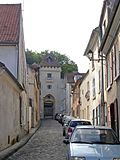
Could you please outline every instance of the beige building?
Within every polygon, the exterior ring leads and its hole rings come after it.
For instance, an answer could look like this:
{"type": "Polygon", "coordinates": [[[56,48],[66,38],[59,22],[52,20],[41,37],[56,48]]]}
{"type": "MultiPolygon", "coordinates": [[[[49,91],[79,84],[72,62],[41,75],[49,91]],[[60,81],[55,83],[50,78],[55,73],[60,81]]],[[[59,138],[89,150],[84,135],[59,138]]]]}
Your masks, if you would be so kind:
{"type": "Polygon", "coordinates": [[[82,77],[84,73],[80,73],[76,71],[73,72],[69,73],[67,73],[66,72],[65,77],[66,91],[66,114],[68,115],[72,115],[76,117],[80,116],[79,115],[79,112],[80,111],[75,110],[78,108],[78,110],[79,110],[79,95],[79,91],[76,92],[78,92],[77,95],[75,90],[79,90],[77,87],[78,87],[79,82],[78,82],[81,77],[82,77]]]}
{"type": "Polygon", "coordinates": [[[75,83],[73,88],[72,89],[72,103],[71,107],[72,111],[72,116],[78,118],[79,118],[80,112],[80,80],[77,80],[75,83]]]}
{"type": "Polygon", "coordinates": [[[21,85],[24,89],[21,94],[20,96],[21,112],[21,126],[23,130],[23,135],[28,132],[28,105],[27,88],[27,69],[25,53],[24,39],[23,26],[22,15],[22,11],[21,4],[0,4],[0,28],[0,61],[5,64],[5,65],[17,80],[21,85]]]}
{"type": "MultiPolygon", "coordinates": [[[[105,85],[105,74],[104,69],[105,71],[105,65],[106,61],[102,59],[98,51],[100,43],[99,29],[97,26],[92,32],[87,46],[84,55],[86,56],[90,59],[89,68],[89,79],[90,97],[90,114],[92,117],[93,124],[98,125],[103,125],[103,118],[106,120],[106,116],[105,111],[106,103],[105,88],[103,88],[103,81],[105,85]],[[103,114],[104,112],[104,118],[103,116],[102,112],[103,114]],[[102,64],[103,61],[103,66],[102,64]]],[[[106,123],[106,121],[105,122],[104,120],[104,126],[106,123]]]]}
{"type": "Polygon", "coordinates": [[[6,67],[3,63],[0,62],[0,150],[2,150],[7,147],[14,144],[16,142],[20,140],[22,132],[21,127],[21,110],[20,99],[20,95],[23,90],[22,86],[20,84],[17,80],[6,67]]]}
{"type": "Polygon", "coordinates": [[[109,0],[109,4],[108,1],[104,1],[104,2],[100,19],[101,42],[100,49],[101,54],[105,54],[106,58],[106,85],[107,99],[107,103],[108,125],[112,127],[114,129],[118,136],[119,136],[120,132],[120,120],[119,116],[120,110],[120,102],[119,104],[120,98],[120,54],[120,1],[118,0],[113,0],[115,1],[109,0]]]}
{"type": "Polygon", "coordinates": [[[87,119],[91,121],[92,123],[92,113],[91,113],[92,111],[90,107],[90,91],[89,76],[90,78],[89,74],[89,70],[88,70],[81,80],[79,88],[80,90],[80,118],[83,119],[87,119]]]}
{"type": "MultiPolygon", "coordinates": [[[[27,72],[26,58],[25,54],[24,35],[23,30],[22,11],[21,4],[0,4],[0,60],[1,68],[0,73],[0,115],[1,113],[0,120],[0,125],[1,129],[0,136],[0,149],[6,148],[8,146],[13,144],[25,136],[25,134],[28,134],[31,127],[36,126],[39,121],[40,118],[39,113],[40,113],[39,108],[39,88],[38,83],[39,85],[38,79],[39,75],[37,75],[37,73],[34,68],[33,78],[32,76],[29,77],[33,80],[34,78],[34,87],[31,89],[30,85],[28,85],[27,72]],[[32,91],[32,95],[28,95],[31,91],[29,93],[29,87],[32,91]],[[33,106],[30,107],[31,101],[30,97],[31,99],[32,97],[33,106]]],[[[32,70],[30,73],[31,74],[32,70]]]]}
{"type": "Polygon", "coordinates": [[[39,102],[40,96],[40,88],[39,73],[39,69],[38,65],[34,64],[30,66],[29,64],[27,69],[28,79],[28,89],[29,105],[29,129],[31,129],[31,128],[36,126],[36,124],[37,126],[40,120],[40,100],[39,102]]]}
{"type": "Polygon", "coordinates": [[[56,113],[66,113],[66,107],[65,109],[66,103],[66,95],[65,97],[66,91],[64,76],[63,78],[61,74],[61,69],[60,65],[56,61],[52,54],[49,54],[45,56],[40,64],[40,77],[41,87],[40,104],[41,108],[40,112],[41,114],[41,118],[46,118],[50,117],[53,118],[56,113]]]}

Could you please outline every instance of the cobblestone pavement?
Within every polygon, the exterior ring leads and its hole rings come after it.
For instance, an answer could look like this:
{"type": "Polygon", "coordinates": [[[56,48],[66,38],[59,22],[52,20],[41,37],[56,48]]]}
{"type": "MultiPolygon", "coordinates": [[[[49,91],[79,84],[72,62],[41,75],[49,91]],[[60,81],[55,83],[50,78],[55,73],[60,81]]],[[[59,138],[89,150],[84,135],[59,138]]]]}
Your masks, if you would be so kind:
{"type": "Polygon", "coordinates": [[[48,119],[47,120],[43,120],[41,126],[38,130],[29,141],[26,145],[17,151],[17,152],[7,159],[8,160],[65,160],[65,153],[66,147],[64,143],[63,144],[62,128],[61,124],[54,120],[48,119]]]}

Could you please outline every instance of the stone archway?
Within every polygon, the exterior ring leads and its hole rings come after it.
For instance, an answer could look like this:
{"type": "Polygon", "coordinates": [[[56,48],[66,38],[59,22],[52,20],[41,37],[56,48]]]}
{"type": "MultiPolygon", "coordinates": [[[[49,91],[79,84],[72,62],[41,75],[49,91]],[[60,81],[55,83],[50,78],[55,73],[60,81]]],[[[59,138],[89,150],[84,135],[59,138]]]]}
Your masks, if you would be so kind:
{"type": "Polygon", "coordinates": [[[44,118],[53,118],[54,114],[54,111],[55,99],[52,95],[48,94],[50,95],[46,95],[44,98],[44,118]]]}

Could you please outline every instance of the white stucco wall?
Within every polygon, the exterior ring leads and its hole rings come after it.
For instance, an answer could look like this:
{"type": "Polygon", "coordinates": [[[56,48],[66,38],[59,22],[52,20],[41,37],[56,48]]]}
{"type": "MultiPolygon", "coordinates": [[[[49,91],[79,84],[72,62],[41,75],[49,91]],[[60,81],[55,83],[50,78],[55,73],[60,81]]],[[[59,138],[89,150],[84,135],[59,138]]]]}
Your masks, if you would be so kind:
{"type": "Polygon", "coordinates": [[[0,46],[0,62],[4,63],[7,68],[9,68],[10,72],[17,78],[17,71],[18,65],[17,67],[18,61],[18,51],[16,46],[0,46]]]}

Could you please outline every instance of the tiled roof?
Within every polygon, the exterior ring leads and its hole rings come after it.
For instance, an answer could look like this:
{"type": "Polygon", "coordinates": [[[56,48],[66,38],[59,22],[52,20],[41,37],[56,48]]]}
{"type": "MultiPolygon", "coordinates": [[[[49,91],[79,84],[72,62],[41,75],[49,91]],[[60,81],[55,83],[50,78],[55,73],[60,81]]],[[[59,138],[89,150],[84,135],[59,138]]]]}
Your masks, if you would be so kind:
{"type": "Polygon", "coordinates": [[[19,34],[20,20],[21,8],[21,4],[0,4],[0,44],[6,44],[17,43],[19,39],[19,34]]]}

